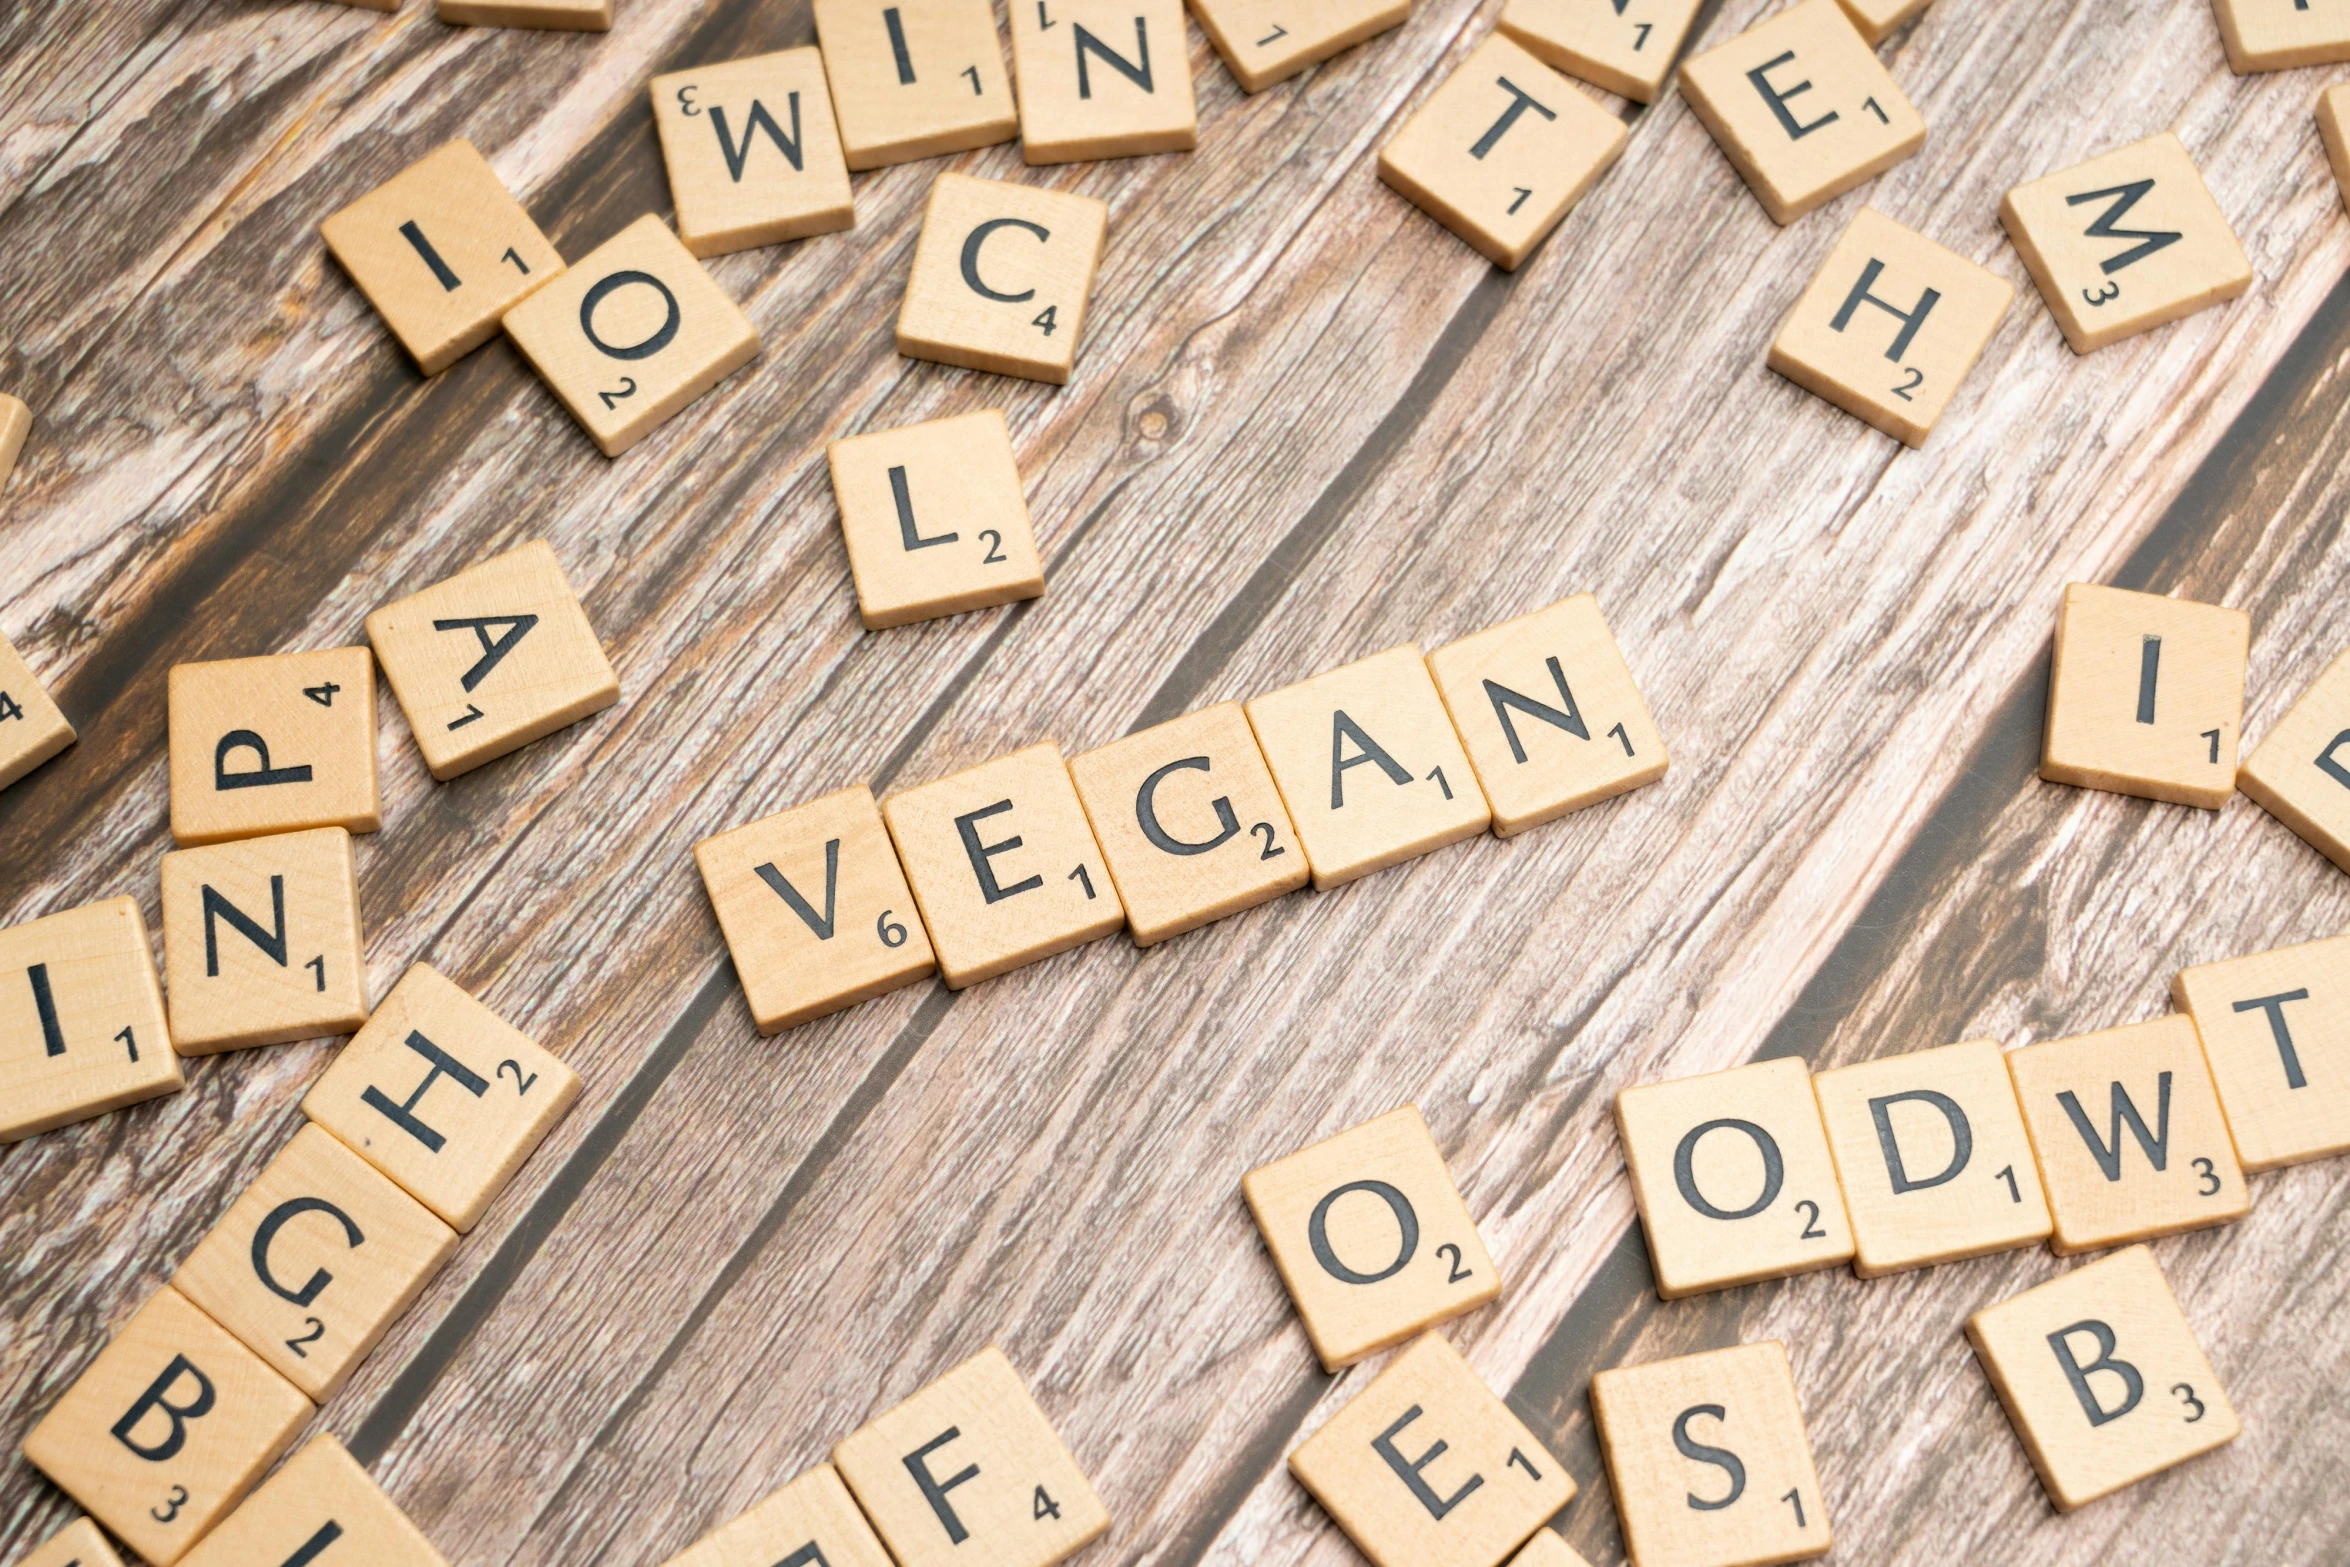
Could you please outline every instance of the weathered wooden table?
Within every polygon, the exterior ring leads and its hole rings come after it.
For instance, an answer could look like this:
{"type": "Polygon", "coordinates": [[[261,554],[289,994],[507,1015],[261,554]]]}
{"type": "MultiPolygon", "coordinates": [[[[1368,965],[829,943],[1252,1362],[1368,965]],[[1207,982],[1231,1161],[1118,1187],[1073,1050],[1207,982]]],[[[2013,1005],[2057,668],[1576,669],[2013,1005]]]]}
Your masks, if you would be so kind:
{"type": "MultiPolygon", "coordinates": [[[[804,4],[627,0],[607,37],[475,31],[299,0],[103,0],[0,15],[0,378],[40,419],[0,513],[1,617],[83,729],[80,745],[0,799],[0,919],[156,889],[165,832],[164,673],[173,662],[354,642],[369,608],[528,537],[552,539],[622,672],[622,707],[445,786],[430,782],[398,716],[384,719],[386,827],[357,848],[375,994],[426,958],[570,1059],[588,1092],[438,1282],[323,1416],[456,1563],[655,1563],[825,1454],[830,1441],[992,1338],[1022,1367],[1117,1516],[1094,1562],[1347,1563],[1352,1550],[1285,1472],[1283,1455],[1363,1380],[1320,1374],[1236,1193],[1244,1169],[1410,1098],[1423,1105],[1510,1284],[1452,1335],[1577,1472],[1561,1528],[1599,1564],[1622,1550],[1588,1421],[1587,1378],[1610,1364],[1774,1334],[1790,1344],[1844,1561],[2336,1563],[2350,1557],[2350,1163],[2259,1176],[2249,1219],[2155,1248],[2245,1418],[2236,1445],[2067,1519],[2052,1514],[1959,1331],[1963,1316],[2057,1270],[2036,1250],[1863,1284],[1836,1272],[1661,1306],[1652,1293],[1608,1107],[1622,1085],[1794,1051],[1826,1064],[1990,1034],[2013,1044],[2157,1016],[2178,967],[2343,929],[2350,881],[2246,800],[2215,815],[2044,784],[2034,777],[2054,609],[2067,580],[2100,579],[2242,606],[2255,618],[2246,732],[2256,740],[2345,640],[2350,228],[2312,127],[2323,70],[2232,78],[2204,3],[1943,0],[1885,52],[1933,130],[1922,155],[1785,231],[1773,227],[1676,96],[1634,115],[1625,158],[1518,276],[1500,274],[1375,181],[1375,149],[1492,22],[1492,1],[1426,0],[1404,28],[1250,99],[1194,35],[1199,152],[1024,173],[1012,146],[954,161],[1105,197],[1112,236],[1075,382],[1061,391],[898,359],[890,330],[934,162],[860,176],[855,230],[715,262],[766,338],[760,359],[628,456],[606,462],[503,343],[424,383],[320,246],[320,218],[448,136],[472,137],[571,256],[668,201],[643,89],[653,71],[810,41],[804,4]],[[1663,783],[1509,842],[1479,839],[1326,895],[1293,896],[1142,954],[1117,937],[957,995],[927,984],[770,1040],[755,1035],[688,853],[695,839],[858,779],[885,793],[1049,735],[1073,752],[1207,701],[1257,692],[1408,638],[1430,645],[1583,588],[1598,592],[1674,750],[1663,783]],[[875,635],[860,632],[820,450],[829,437],[992,404],[1008,410],[1049,564],[1043,601],[875,635]],[[2181,132],[2255,261],[2250,296],[2083,360],[2066,349],[1994,219],[2006,187],[2169,125],[2181,132]],[[1762,368],[1779,317],[1864,200],[2014,278],[2019,300],[1928,448],[1909,453],[1762,368]]],[[[326,1041],[194,1061],[187,1093],[0,1152],[0,1556],[37,1540],[71,1510],[15,1453],[23,1432],[288,1137],[326,1041]]],[[[1697,34],[1723,39],[1769,6],[1731,0],[1697,34]]]]}

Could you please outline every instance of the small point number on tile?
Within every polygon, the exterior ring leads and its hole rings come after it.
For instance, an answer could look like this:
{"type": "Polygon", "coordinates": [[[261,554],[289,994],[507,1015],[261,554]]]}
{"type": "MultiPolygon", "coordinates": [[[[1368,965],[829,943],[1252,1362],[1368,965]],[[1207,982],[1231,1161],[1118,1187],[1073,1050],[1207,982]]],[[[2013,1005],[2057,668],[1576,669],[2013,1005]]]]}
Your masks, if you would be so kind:
{"type": "Polygon", "coordinates": [[[2206,1407],[2195,1394],[2192,1384],[2181,1383],[2173,1386],[2171,1390],[2192,1412],[2185,1416],[2186,1423],[2195,1423],[2200,1421],[2206,1413],[2206,1407]]]}
{"type": "Polygon", "coordinates": [[[876,931],[879,938],[885,946],[893,949],[905,945],[909,937],[906,926],[890,919],[891,910],[884,909],[877,918],[876,931]]]}
{"type": "Polygon", "coordinates": [[[334,696],[343,689],[332,681],[317,686],[303,688],[303,695],[319,705],[332,708],[334,696]]]}
{"type": "Polygon", "coordinates": [[[2212,1159],[2199,1157],[2192,1161],[2192,1165],[2199,1173],[2198,1195],[2209,1196],[2218,1194],[2222,1188],[2222,1182],[2216,1174],[2212,1159]]]}
{"type": "Polygon", "coordinates": [[[1057,327],[1057,305],[1048,307],[1036,317],[1032,319],[1032,324],[1040,328],[1049,339],[1057,327]]]}
{"type": "Polygon", "coordinates": [[[1437,1254],[1441,1257],[1449,1257],[1449,1268],[1446,1283],[1457,1283],[1473,1278],[1474,1272],[1463,1265],[1462,1247],[1454,1243],[1446,1243],[1437,1247],[1437,1254]]]}
{"type": "Polygon", "coordinates": [[[1033,1492],[1032,1517],[1039,1520],[1049,1518],[1057,1521],[1061,1515],[1059,1506],[1042,1485],[1038,1485],[1033,1492]]]}
{"type": "Polygon", "coordinates": [[[978,72],[975,65],[965,68],[961,74],[969,78],[972,84],[975,97],[983,94],[983,90],[978,72]]]}
{"type": "Polygon", "coordinates": [[[325,989],[325,967],[323,953],[306,962],[303,966],[314,971],[316,991],[323,993],[325,989]]]}
{"type": "Polygon", "coordinates": [[[325,1334],[324,1324],[317,1317],[305,1316],[303,1320],[309,1331],[299,1336],[285,1340],[285,1345],[299,1358],[308,1359],[307,1350],[302,1346],[319,1341],[325,1334]]]}
{"type": "Polygon", "coordinates": [[[1250,827],[1249,831],[1253,834],[1262,834],[1263,847],[1259,857],[1261,861],[1278,857],[1286,853],[1286,848],[1275,845],[1276,831],[1270,822],[1257,822],[1250,827]]]}
{"type": "Polygon", "coordinates": [[[168,1523],[175,1521],[181,1510],[189,1500],[189,1495],[185,1488],[175,1484],[170,1489],[161,1508],[150,1508],[150,1516],[159,1522],[168,1523]]]}
{"type": "Polygon", "coordinates": [[[1781,1499],[1791,1504],[1794,1509],[1796,1524],[1799,1529],[1806,1527],[1806,1519],[1798,1487],[1789,1491],[1781,1499]]]}
{"type": "Polygon", "coordinates": [[[2021,1204],[2020,1192],[2013,1166],[2009,1165],[1995,1172],[1995,1179],[2004,1180],[2008,1186],[2012,1202],[2021,1204]]]}
{"type": "Polygon", "coordinates": [[[132,1026],[127,1026],[113,1037],[126,1045],[129,1060],[135,1063],[138,1059],[138,1051],[132,1026]]]}
{"type": "Polygon", "coordinates": [[[501,1079],[511,1075],[516,1085],[518,1097],[525,1096],[535,1084],[538,1074],[532,1073],[526,1076],[518,1062],[510,1059],[500,1061],[494,1075],[501,1079]]]}
{"type": "Polygon", "coordinates": [[[988,552],[983,557],[982,564],[994,564],[1007,562],[1008,558],[1000,552],[1002,541],[1002,534],[996,529],[980,529],[979,538],[989,541],[988,552]]]}
{"type": "Polygon", "coordinates": [[[619,400],[634,396],[638,388],[633,378],[623,376],[620,390],[614,391],[598,391],[597,395],[607,409],[613,408],[619,400]]]}
{"type": "Polygon", "coordinates": [[[1085,866],[1081,864],[1074,868],[1067,879],[1075,880],[1080,883],[1088,900],[1094,899],[1096,894],[1085,866]]]}
{"type": "Polygon", "coordinates": [[[1893,394],[1907,401],[1914,400],[1911,395],[1912,391],[1921,385],[1924,379],[1923,371],[1915,367],[1905,367],[1909,379],[1891,389],[1893,394]]]}
{"type": "Polygon", "coordinates": [[[1521,1467],[1533,1481],[1539,1483],[1543,1477],[1539,1470],[1520,1448],[1513,1446],[1506,1461],[1507,1466],[1521,1467]]]}

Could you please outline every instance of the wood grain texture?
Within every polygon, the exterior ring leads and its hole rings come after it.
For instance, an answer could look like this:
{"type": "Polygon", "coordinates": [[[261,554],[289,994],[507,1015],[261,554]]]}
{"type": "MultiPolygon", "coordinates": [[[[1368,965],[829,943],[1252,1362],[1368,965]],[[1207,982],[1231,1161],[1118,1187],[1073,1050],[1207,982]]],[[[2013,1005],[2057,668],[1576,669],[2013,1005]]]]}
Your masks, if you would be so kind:
{"type": "MultiPolygon", "coordinates": [[[[1659,1305],[1606,1110],[1624,1084],[1795,1053],[1825,1065],[1977,1036],[2015,1044],[2158,1016],[2177,968],[2342,930],[2350,880],[2247,800],[2207,814],[2037,781],[2050,631],[2068,580],[2172,591],[2253,615],[2246,732],[2256,743],[2342,642],[2350,232],[2310,121],[2314,73],[2232,77],[2207,7],[1941,1],[1885,50],[1932,132],[1917,157],[1780,231],[1667,84],[1611,172],[1517,274],[1503,276],[1375,180],[1376,150],[1491,28],[1493,4],[1426,0],[1402,27],[1250,98],[1192,35],[1200,152],[1028,172],[1015,145],[859,177],[856,230],[710,264],[762,334],[761,357],[613,463],[499,341],[424,383],[317,241],[318,220],[453,135],[469,136],[569,257],[668,203],[644,85],[655,72],[811,42],[805,7],[627,0],[606,36],[480,31],[320,4],[129,0],[0,15],[0,250],[32,258],[0,305],[0,377],[38,416],[0,517],[12,564],[0,617],[84,735],[1,803],[0,919],[128,893],[153,914],[166,826],[164,680],[172,662],[353,644],[368,610],[532,537],[549,537],[621,673],[621,705],[443,786],[392,718],[382,734],[384,828],[356,846],[373,995],[428,960],[582,1073],[583,1098],[321,1419],[458,1563],[658,1562],[817,1461],[835,1440],[992,1340],[1008,1352],[1117,1520],[1089,1561],[1282,1564],[1355,1560],[1282,1460],[1385,1363],[1323,1376],[1236,1193],[1243,1171],[1408,1100],[1419,1103],[1511,1287],[1448,1333],[1579,1482],[1559,1527],[1600,1567],[1622,1560],[1586,1402],[1593,1371],[1741,1339],[1786,1339],[1840,1545],[1857,1562],[2342,1559],[2347,1167],[2328,1160],[2256,1177],[2247,1220],[2154,1247],[2245,1422],[2236,1444],[2067,1519],[2055,1517],[1959,1333],[1965,1315],[2057,1271],[2032,1250],[1862,1284],[1837,1271],[1659,1305]],[[1663,781],[1506,842],[1478,838],[1334,892],[1284,898],[1144,952],[1106,940],[959,994],[928,983],[761,1041],[690,859],[695,840],[860,780],[884,795],[1049,737],[1071,755],[1207,702],[1255,695],[1407,640],[1431,647],[1584,589],[1596,593],[1675,758],[1663,781]],[[1862,203],[2022,284],[1995,215],[2005,189],[2169,126],[2178,130],[2254,263],[2247,297],[2079,360],[2026,289],[1923,452],[1910,453],[1764,369],[1768,338],[1862,203]],[[1053,590],[1047,598],[877,635],[861,632],[821,454],[827,439],[992,406],[1006,409],[1053,590]],[[925,196],[942,165],[1106,199],[1111,231],[1071,385],[1058,390],[898,359],[890,335],[925,196]]],[[[0,1452],[21,1435],[292,1134],[327,1044],[193,1061],[188,1091],[0,1152],[0,1452]]],[[[70,1506],[13,1456],[0,1461],[0,1557],[58,1527],[70,1506]]],[[[1725,0],[1692,30],[1701,48],[1751,25],[1768,0],[1725,0]]]]}

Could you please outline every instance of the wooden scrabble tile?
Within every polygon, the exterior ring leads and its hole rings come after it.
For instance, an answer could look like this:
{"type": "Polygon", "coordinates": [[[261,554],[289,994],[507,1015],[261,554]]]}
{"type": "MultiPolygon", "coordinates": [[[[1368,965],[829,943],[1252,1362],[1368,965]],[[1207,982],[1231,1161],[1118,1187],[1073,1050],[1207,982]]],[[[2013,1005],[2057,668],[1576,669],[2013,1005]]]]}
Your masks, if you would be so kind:
{"type": "Polygon", "coordinates": [[[1245,92],[1256,93],[1354,45],[1400,24],[1409,14],[1408,0],[1191,0],[1190,9],[1234,78],[1245,92]]]}
{"type": "Polygon", "coordinates": [[[1831,1549],[1832,1534],[1785,1346],[1774,1339],[1600,1372],[1592,1379],[1590,1399],[1633,1567],[1757,1567],[1818,1557],[1831,1549]]]}
{"type": "Polygon", "coordinates": [[[1796,303],[1769,349],[1768,367],[1845,411],[1912,447],[1920,447],[2003,318],[2015,291],[2005,279],[1870,209],[1862,208],[1796,303]]]}
{"type": "Polygon", "coordinates": [[[9,394],[0,393],[0,487],[4,487],[29,434],[32,422],[29,408],[23,401],[9,394]]]}
{"type": "Polygon", "coordinates": [[[445,1560],[334,1436],[323,1434],[312,1439],[183,1559],[187,1567],[313,1567],[447,1567],[445,1560]]]}
{"type": "Polygon", "coordinates": [[[24,1455],[153,1567],[169,1567],[238,1503],[314,1413],[309,1400],[178,1293],[165,1286],[137,1311],[24,1440],[24,1455]]]}
{"type": "Polygon", "coordinates": [[[96,1524],[85,1517],[74,1520],[19,1561],[16,1567],[122,1567],[121,1560],[96,1524]]]}
{"type": "Polygon", "coordinates": [[[1924,11],[1932,0],[1840,0],[1843,10],[1865,42],[1874,48],[1896,29],[1924,11]]]}
{"type": "Polygon", "coordinates": [[[320,1405],[330,1399],[447,1261],[457,1245],[456,1233],[325,1130],[306,1124],[180,1266],[171,1285],[320,1405]]]}
{"type": "Polygon", "coordinates": [[[2010,190],[2001,203],[2000,219],[2074,351],[2082,354],[2241,295],[2252,282],[2249,261],[2177,135],[2167,131],[2010,190]]]}
{"type": "Polygon", "coordinates": [[[1108,1532],[1109,1514],[1002,1351],[990,1346],[837,1444],[832,1462],[900,1567],[1050,1567],[1108,1532]]]}
{"type": "Polygon", "coordinates": [[[882,810],[947,985],[958,989],[1115,932],[1125,923],[1123,909],[1057,747],[1047,741],[888,798],[882,810]]]}
{"type": "Polygon", "coordinates": [[[936,968],[932,947],[870,789],[860,784],[702,841],[695,846],[696,860],[757,1025],[767,1035],[911,983],[936,968]]]}
{"type": "Polygon", "coordinates": [[[674,200],[679,237],[690,254],[706,257],[852,227],[855,210],[821,54],[811,46],[655,76],[650,83],[654,115],[674,200]]]}
{"type": "Polygon", "coordinates": [[[2248,1193],[2192,1019],[2176,1013],[2153,1021],[2025,1047],[2007,1057],[2054,1221],[2053,1251],[2066,1255],[2233,1221],[2249,1211],[2248,1193]]]}
{"type": "Polygon", "coordinates": [[[0,636],[0,788],[7,787],[76,741],[76,731],[8,639],[0,636]]]}
{"type": "Polygon", "coordinates": [[[1458,640],[1427,655],[1428,668],[1493,811],[1493,832],[1504,838],[1661,778],[1669,764],[1665,746],[1593,595],[1580,594],[1458,640]]]}
{"type": "Polygon", "coordinates": [[[1507,0],[1498,18],[1498,29],[1555,69],[1641,103],[1653,102],[1695,17],[1699,0],[1626,0],[1624,7],[1591,5],[1582,0],[1507,0]]]}
{"type": "Polygon", "coordinates": [[[381,821],[377,774],[374,659],[365,646],[178,665],[169,671],[168,696],[172,830],[183,847],[325,826],[340,826],[354,833],[377,831],[381,821]]]}
{"type": "Polygon", "coordinates": [[[460,139],[449,142],[325,220],[320,231],[329,249],[427,375],[436,374],[496,334],[506,310],[564,271],[562,258],[471,143],[460,139]]]}
{"type": "Polygon", "coordinates": [[[2345,132],[2345,114],[2350,111],[2350,82],[2327,88],[2319,97],[2316,114],[2322,142],[2327,152],[2329,164],[2346,205],[2350,205],[2350,135],[2345,132]]]}
{"type": "Polygon", "coordinates": [[[537,539],[371,613],[365,621],[370,642],[433,775],[444,782],[618,702],[619,682],[550,545],[537,539]]]}
{"type": "Polygon", "coordinates": [[[1617,1098],[1616,1115],[1660,1297],[1665,1299],[1833,1266],[1853,1258],[1855,1246],[1808,1070],[1799,1058],[1778,1058],[1724,1071],[1626,1088],[1617,1098]]]}
{"type": "Polygon", "coordinates": [[[1835,0],[1803,0],[1723,44],[1690,59],[1681,70],[1681,91],[1773,220],[1783,225],[1913,155],[1925,140],[1925,124],[1835,0]]]}
{"type": "Polygon", "coordinates": [[[1040,596],[1046,587],[1021,481],[1002,412],[990,409],[834,441],[826,451],[865,628],[880,629],[1040,596]]]}
{"type": "Polygon", "coordinates": [[[1108,207],[1093,197],[942,172],[933,184],[896,329],[897,352],[909,357],[1064,385],[1070,376],[1107,227],[1108,207]]]}
{"type": "Polygon", "coordinates": [[[2243,611],[2093,584],[2075,583],[2067,587],[2058,618],[2040,777],[2052,781],[2211,809],[2222,806],[2234,790],[2250,627],[2243,611]]]}
{"type": "Polygon", "coordinates": [[[514,28],[608,32],[612,21],[612,0],[438,0],[438,17],[443,23],[514,28]]]}
{"type": "Polygon", "coordinates": [[[1241,706],[1227,701],[1161,724],[1069,760],[1069,770],[1119,893],[1135,944],[1145,947],[1305,886],[1310,870],[1241,706]]]}
{"type": "Polygon", "coordinates": [[[1290,1469],[1375,1567],[1499,1567],[1575,1494],[1576,1486],[1566,1469],[1439,1333],[1425,1334],[1289,1456],[1290,1469]]]}
{"type": "Polygon", "coordinates": [[[122,896],[0,930],[0,1145],[180,1089],[184,1085],[178,1055],[172,1048],[146,927],[136,900],[122,896]]]}
{"type": "Polygon", "coordinates": [[[2268,734],[2237,773],[2237,787],[2345,871],[2350,871],[2350,650],[2335,659],[2268,734]]]}
{"type": "Polygon", "coordinates": [[[792,1562],[804,1567],[895,1567],[833,1466],[821,1463],[669,1561],[663,1567],[775,1567],[792,1562]]]}
{"type": "Polygon", "coordinates": [[[2185,969],[2173,981],[2174,1003],[2192,1018],[2243,1170],[2253,1172],[2350,1151],[2350,936],[2342,936],[2185,969]]]}
{"type": "Polygon", "coordinates": [[[2313,8],[2308,0],[2211,0],[2230,68],[2239,75],[2350,60],[2350,18],[2331,8],[2313,8]]]}
{"type": "Polygon", "coordinates": [[[663,222],[647,213],[505,316],[504,330],[607,457],[619,456],[757,355],[760,339],[749,320],[663,222]]]}
{"type": "Polygon", "coordinates": [[[1496,33],[1479,45],[1379,153],[1379,177],[1496,265],[1513,271],[1616,160],[1626,141],[1625,123],[1509,38],[1496,33]]]}
{"type": "Polygon", "coordinates": [[[1196,145],[1196,113],[1182,0],[1016,0],[1008,10],[1025,162],[1038,165],[1188,150],[1196,145]]]}
{"type": "Polygon", "coordinates": [[[1325,1369],[1334,1371],[1499,1297],[1503,1282],[1417,1108],[1408,1105],[1248,1173],[1241,1183],[1245,1199],[1325,1369]]]}
{"type": "Polygon", "coordinates": [[[1552,1529],[1539,1529],[1519,1553],[1511,1559],[1510,1567],[1590,1567],[1589,1563],[1552,1529]]]}
{"type": "Polygon", "coordinates": [[[461,1233],[468,1233],[578,1096],[581,1081],[569,1068],[440,973],[421,963],[412,966],[306,1095],[303,1112],[461,1233]]]}
{"type": "Polygon", "coordinates": [[[1820,1073],[1812,1080],[1856,1245],[1854,1272],[1865,1278],[2032,1244],[2048,1238],[2053,1224],[2003,1053],[1998,1043],[1986,1039],[1872,1060],[1820,1073]]]}
{"type": "Polygon", "coordinates": [[[1326,889],[1482,832],[1490,822],[1490,810],[1417,645],[1405,644],[1246,702],[1246,713],[1304,849],[1318,889],[1326,889]]]}
{"type": "Polygon", "coordinates": [[[2236,1414],[2149,1249],[2138,1244],[1973,1314],[1966,1333],[2057,1510],[2068,1511],[2235,1439],[2240,1429],[2236,1414]]]}
{"type": "Polygon", "coordinates": [[[991,5],[979,0],[814,0],[814,22],[828,72],[848,169],[859,171],[1010,141],[1018,132],[1018,117],[991,5]]]}
{"type": "Polygon", "coordinates": [[[171,1038],[180,1055],[195,1055],[348,1033],[366,1020],[365,969],[350,834],[338,826],[174,851],[161,857],[161,901],[171,1038]]]}

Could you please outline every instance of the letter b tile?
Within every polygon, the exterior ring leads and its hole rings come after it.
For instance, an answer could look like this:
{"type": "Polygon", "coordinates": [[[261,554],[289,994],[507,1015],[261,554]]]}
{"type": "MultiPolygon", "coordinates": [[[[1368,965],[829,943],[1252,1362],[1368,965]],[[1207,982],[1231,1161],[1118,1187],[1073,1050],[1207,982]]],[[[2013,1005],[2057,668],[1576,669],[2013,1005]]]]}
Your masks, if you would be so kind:
{"type": "Polygon", "coordinates": [[[943,172],[932,186],[896,330],[897,352],[908,357],[1059,384],[1069,381],[1106,232],[1109,208],[1097,198],[943,172]]]}

